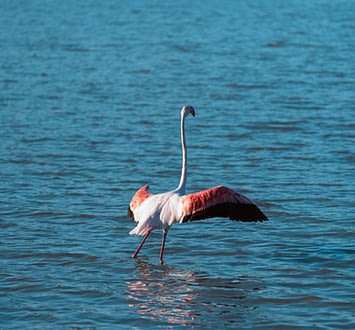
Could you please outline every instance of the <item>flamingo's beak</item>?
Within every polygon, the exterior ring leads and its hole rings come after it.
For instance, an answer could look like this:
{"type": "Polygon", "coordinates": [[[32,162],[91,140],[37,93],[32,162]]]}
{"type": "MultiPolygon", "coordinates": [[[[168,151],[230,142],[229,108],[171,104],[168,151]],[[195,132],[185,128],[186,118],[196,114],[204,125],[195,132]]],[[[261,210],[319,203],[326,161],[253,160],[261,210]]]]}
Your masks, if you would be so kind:
{"type": "Polygon", "coordinates": [[[195,116],[195,111],[193,107],[191,107],[190,112],[191,113],[194,118],[195,116]]]}

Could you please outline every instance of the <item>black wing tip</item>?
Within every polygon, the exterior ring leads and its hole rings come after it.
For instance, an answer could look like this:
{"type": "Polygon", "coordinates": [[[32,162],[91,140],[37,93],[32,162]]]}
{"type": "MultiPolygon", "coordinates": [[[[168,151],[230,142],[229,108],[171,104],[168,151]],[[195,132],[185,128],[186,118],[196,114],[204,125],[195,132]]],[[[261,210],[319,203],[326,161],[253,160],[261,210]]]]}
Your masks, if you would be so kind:
{"type": "Polygon", "coordinates": [[[232,220],[240,221],[245,222],[262,222],[267,221],[269,220],[265,214],[254,204],[242,204],[238,207],[239,211],[235,212],[230,218],[232,220]]]}
{"type": "Polygon", "coordinates": [[[197,212],[192,214],[187,215],[183,218],[182,222],[188,222],[196,220],[199,220],[216,217],[223,217],[228,218],[235,221],[248,222],[261,222],[269,220],[265,214],[254,204],[244,204],[226,203],[222,203],[197,212]]]}
{"type": "Polygon", "coordinates": [[[127,215],[133,219],[134,219],[134,215],[130,207],[128,207],[128,210],[127,215]]]}

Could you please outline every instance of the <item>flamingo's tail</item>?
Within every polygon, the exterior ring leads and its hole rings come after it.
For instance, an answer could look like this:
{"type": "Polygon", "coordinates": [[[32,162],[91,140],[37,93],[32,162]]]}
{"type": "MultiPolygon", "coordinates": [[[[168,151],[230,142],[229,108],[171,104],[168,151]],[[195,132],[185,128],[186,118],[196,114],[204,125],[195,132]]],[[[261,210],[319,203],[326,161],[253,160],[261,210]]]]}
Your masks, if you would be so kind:
{"type": "Polygon", "coordinates": [[[150,231],[153,229],[150,227],[138,225],[128,233],[131,235],[145,235],[150,231]]]}

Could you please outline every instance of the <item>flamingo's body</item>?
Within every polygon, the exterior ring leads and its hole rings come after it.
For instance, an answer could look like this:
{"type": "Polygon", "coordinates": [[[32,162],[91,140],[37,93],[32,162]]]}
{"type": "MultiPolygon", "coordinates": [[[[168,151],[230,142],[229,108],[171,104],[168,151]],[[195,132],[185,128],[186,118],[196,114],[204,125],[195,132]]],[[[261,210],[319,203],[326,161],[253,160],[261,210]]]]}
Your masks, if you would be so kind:
{"type": "Polygon", "coordinates": [[[163,238],[160,256],[161,263],[163,263],[163,255],[166,236],[169,229],[172,224],[215,217],[228,217],[233,220],[246,221],[263,221],[268,219],[257,206],[250,200],[246,197],[224,186],[219,186],[192,194],[185,195],[187,167],[187,159],[185,142],[184,125],[185,117],[189,114],[195,115],[195,111],[193,107],[189,106],[183,106],[181,113],[181,135],[183,159],[181,179],[178,188],[172,191],[155,195],[148,192],[148,186],[143,186],[136,192],[131,201],[128,209],[128,213],[138,224],[129,234],[144,235],[143,239],[132,257],[136,258],[145,241],[153,229],[163,229],[163,238]]]}

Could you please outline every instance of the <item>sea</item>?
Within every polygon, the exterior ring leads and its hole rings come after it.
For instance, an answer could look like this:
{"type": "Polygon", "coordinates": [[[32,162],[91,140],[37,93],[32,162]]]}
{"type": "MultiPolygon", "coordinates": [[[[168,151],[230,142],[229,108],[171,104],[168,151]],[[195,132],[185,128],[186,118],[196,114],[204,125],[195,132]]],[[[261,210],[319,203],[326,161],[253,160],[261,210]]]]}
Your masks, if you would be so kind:
{"type": "Polygon", "coordinates": [[[144,1],[83,1],[25,1],[1,0],[0,5],[0,329],[355,329],[355,0],[332,0],[144,1]],[[158,262],[162,231],[154,230],[136,259],[130,258],[142,238],[128,233],[136,224],[126,215],[130,199],[139,187],[149,183],[151,193],[170,191],[178,186],[181,170],[180,111],[183,105],[193,105],[197,115],[186,119],[188,158],[187,194],[223,184],[249,197],[269,218],[268,222],[244,223],[218,218],[173,225],[167,236],[164,266],[158,262]]]}

